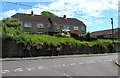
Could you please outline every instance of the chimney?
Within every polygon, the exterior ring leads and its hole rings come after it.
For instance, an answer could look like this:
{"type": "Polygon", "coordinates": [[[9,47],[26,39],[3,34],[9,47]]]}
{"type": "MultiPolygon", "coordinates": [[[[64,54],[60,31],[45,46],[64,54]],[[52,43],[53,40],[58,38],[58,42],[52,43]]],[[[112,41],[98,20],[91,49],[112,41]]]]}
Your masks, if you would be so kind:
{"type": "Polygon", "coordinates": [[[64,14],[63,19],[66,19],[66,15],[65,16],[64,14]]]}
{"type": "Polygon", "coordinates": [[[31,16],[35,16],[33,14],[33,11],[31,11],[31,16]]]}
{"type": "Polygon", "coordinates": [[[50,17],[48,19],[51,24],[53,23],[50,17]]]}

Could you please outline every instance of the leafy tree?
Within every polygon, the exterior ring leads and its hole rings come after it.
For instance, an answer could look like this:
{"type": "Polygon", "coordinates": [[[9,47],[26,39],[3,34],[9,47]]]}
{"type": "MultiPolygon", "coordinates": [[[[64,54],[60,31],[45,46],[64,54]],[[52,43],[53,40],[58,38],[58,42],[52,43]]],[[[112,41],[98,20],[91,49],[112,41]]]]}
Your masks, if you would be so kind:
{"type": "Polygon", "coordinates": [[[22,23],[19,19],[15,18],[5,18],[2,20],[2,24],[3,23],[8,27],[18,27],[22,26],[22,23]]]}
{"type": "Polygon", "coordinates": [[[46,15],[48,16],[59,17],[51,12],[47,11],[43,11],[42,13],[41,11],[41,15],[46,15]]]}
{"type": "Polygon", "coordinates": [[[22,27],[21,29],[22,23],[19,19],[13,18],[4,18],[1,22],[0,20],[0,25],[2,29],[2,38],[10,38],[19,36],[22,32],[22,27]]]}
{"type": "Polygon", "coordinates": [[[87,37],[85,38],[91,38],[91,33],[89,32],[87,32],[85,36],[87,37]]]}

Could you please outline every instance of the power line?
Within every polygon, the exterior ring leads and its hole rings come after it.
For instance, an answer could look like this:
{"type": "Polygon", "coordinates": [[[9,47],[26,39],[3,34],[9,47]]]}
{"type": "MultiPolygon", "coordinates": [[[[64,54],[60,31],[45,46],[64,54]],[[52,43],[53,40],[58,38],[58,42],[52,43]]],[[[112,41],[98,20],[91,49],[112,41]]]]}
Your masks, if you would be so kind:
{"type": "MultiPolygon", "coordinates": [[[[36,7],[32,7],[34,6],[24,4],[12,2],[7,2],[5,3],[10,3],[16,5],[24,6],[26,7],[37,8],[42,9],[44,8],[36,7]]],[[[108,19],[108,17],[98,17],[96,18],[108,19]]],[[[55,11],[59,12],[61,10],[52,10],[48,9],[51,11],[55,11]]],[[[92,16],[93,18],[95,17],[93,16],[92,16]]],[[[80,14],[83,15],[85,14],[80,14]]],[[[86,16],[87,16],[87,15],[86,14],[86,16]]]]}
{"type": "MultiPolygon", "coordinates": [[[[34,6],[32,6],[23,4],[11,2],[7,2],[5,3],[9,3],[22,6],[31,7],[32,7],[34,6]]],[[[34,8],[35,8],[44,9],[39,7],[34,7],[34,8]]]]}
{"type": "MultiPolygon", "coordinates": [[[[5,2],[8,3],[9,3],[22,6],[34,8],[43,9],[43,8],[38,7],[34,7],[30,5],[27,5],[19,3],[9,2],[5,2]]],[[[55,11],[57,10],[52,10],[48,9],[51,11],[55,11]]]]}

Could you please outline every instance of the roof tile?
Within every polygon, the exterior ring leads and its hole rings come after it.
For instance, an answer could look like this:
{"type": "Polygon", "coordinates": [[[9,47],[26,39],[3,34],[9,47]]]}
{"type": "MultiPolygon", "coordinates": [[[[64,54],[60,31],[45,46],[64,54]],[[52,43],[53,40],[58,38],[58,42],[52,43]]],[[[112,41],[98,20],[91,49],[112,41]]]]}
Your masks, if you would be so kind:
{"type": "MultiPolygon", "coordinates": [[[[92,36],[96,36],[105,35],[111,35],[112,33],[112,29],[107,29],[109,30],[105,30],[92,32],[92,36]]],[[[114,34],[118,32],[120,29],[120,28],[116,28],[115,30],[114,28],[114,34]]]]}
{"type": "Polygon", "coordinates": [[[78,25],[86,26],[83,22],[78,20],[79,19],[73,18],[68,18],[64,19],[61,17],[56,17],[41,15],[33,15],[33,16],[30,14],[18,13],[16,14],[11,17],[16,18],[17,18],[24,22],[35,22],[40,23],[49,24],[50,23],[48,19],[49,19],[55,24],[65,25],[69,25],[80,26],[78,25]]]}

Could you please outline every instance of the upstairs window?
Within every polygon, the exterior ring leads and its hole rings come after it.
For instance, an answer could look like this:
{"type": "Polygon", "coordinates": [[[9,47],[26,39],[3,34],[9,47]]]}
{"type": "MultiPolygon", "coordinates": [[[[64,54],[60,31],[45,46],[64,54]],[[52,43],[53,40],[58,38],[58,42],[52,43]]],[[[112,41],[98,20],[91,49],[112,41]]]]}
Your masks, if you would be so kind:
{"type": "Polygon", "coordinates": [[[31,27],[33,26],[29,23],[25,23],[24,26],[25,27],[31,27]]]}
{"type": "Polygon", "coordinates": [[[69,30],[69,26],[64,26],[63,30],[64,29],[69,30]]]}
{"type": "Polygon", "coordinates": [[[81,30],[84,31],[85,29],[84,25],[83,27],[82,25],[81,30]]]}
{"type": "Polygon", "coordinates": [[[79,30],[79,27],[75,26],[77,27],[74,27],[74,30],[79,30]]]}
{"type": "Polygon", "coordinates": [[[44,28],[44,25],[42,24],[37,24],[37,28],[44,28]]]}

